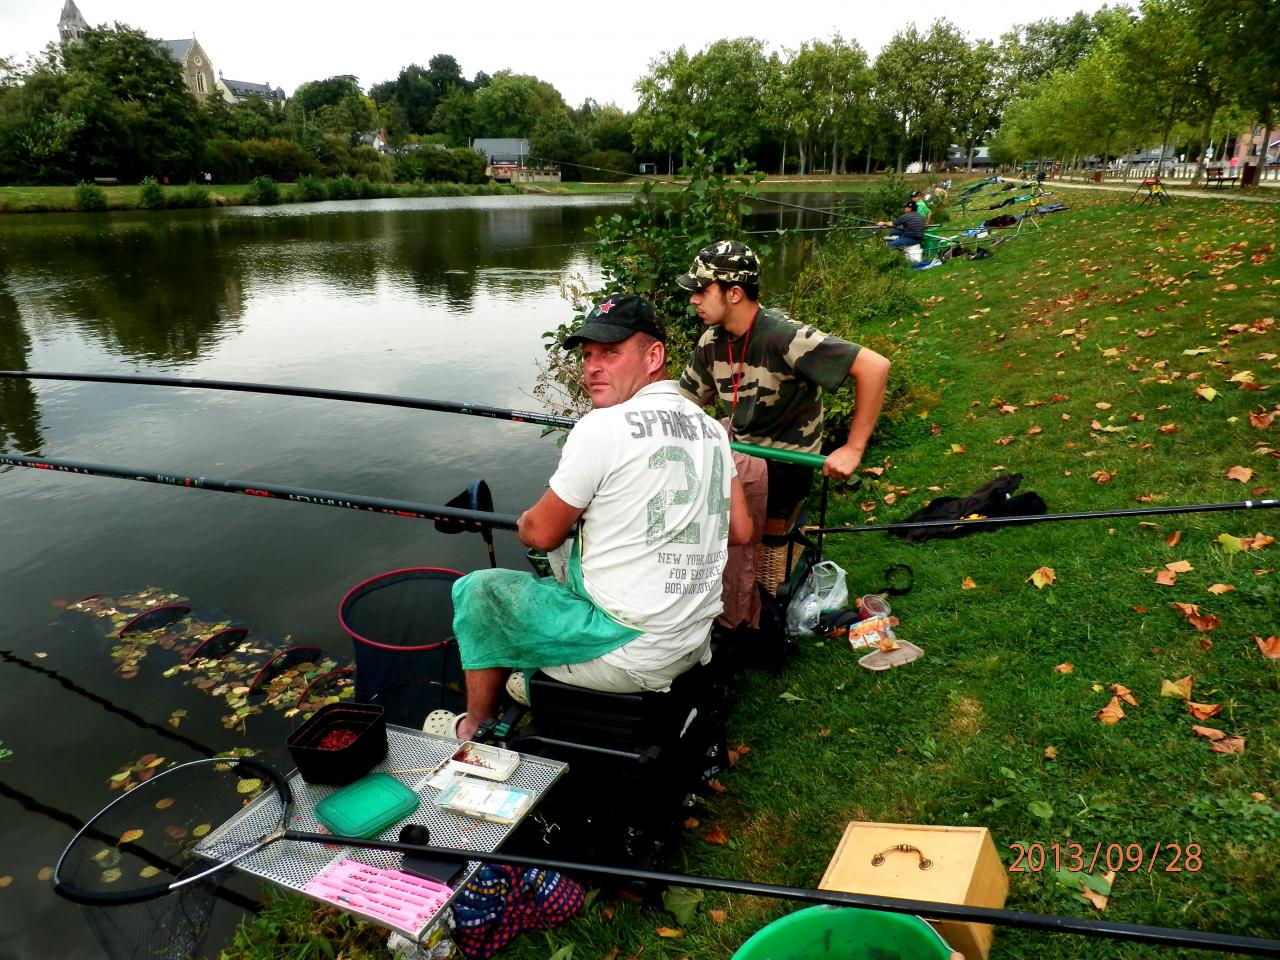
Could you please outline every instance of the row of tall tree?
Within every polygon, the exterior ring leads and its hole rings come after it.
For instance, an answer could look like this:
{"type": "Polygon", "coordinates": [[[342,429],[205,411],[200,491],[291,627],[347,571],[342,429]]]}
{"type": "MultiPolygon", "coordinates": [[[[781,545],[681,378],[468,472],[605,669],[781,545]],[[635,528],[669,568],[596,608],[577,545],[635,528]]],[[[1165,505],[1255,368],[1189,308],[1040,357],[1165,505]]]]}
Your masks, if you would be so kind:
{"type": "Polygon", "coordinates": [[[1280,3],[1270,0],[1144,0],[1139,10],[1117,7],[1014,27],[997,41],[970,40],[946,20],[898,31],[873,60],[857,42],[837,35],[778,53],[752,37],[718,40],[692,54],[683,47],[657,55],[636,85],[640,103],[633,113],[589,100],[573,109],[546,80],[505,70],[467,78],[454,56],[439,54],[363,91],[358,78],[344,74],[302,84],[284,106],[258,101],[229,105],[213,96],[202,106],[186,91],[178,66],[145,34],[119,24],[87,31],[82,42],[47,52],[21,68],[0,61],[0,182],[63,182],[100,174],[135,180],[147,174],[185,177],[209,170],[222,180],[263,172],[288,178],[290,171],[361,174],[377,179],[422,177],[422,165],[385,157],[366,144],[372,131],[384,129],[393,147],[464,146],[477,137],[527,137],[532,156],[563,164],[566,175],[607,176],[610,169],[631,173],[642,160],[671,171],[687,159],[689,129],[705,131],[719,151],[776,172],[859,172],[945,159],[949,145],[960,144],[971,158],[976,145],[990,140],[997,161],[1112,154],[1157,143],[1203,146],[1220,130],[1270,123],[1280,96],[1280,3]]]}
{"type": "Polygon", "coordinates": [[[1123,156],[1159,143],[1158,161],[1179,151],[1198,160],[1197,179],[1205,175],[1211,144],[1220,145],[1247,127],[1262,127],[1261,161],[1271,138],[1280,91],[1280,4],[1273,0],[1234,0],[1226,5],[1213,0],[1145,0],[1140,18],[1123,18],[1103,32],[1076,63],[1055,68],[1030,85],[1004,111],[992,147],[993,156],[1002,161],[1039,157],[1072,158],[1123,156]]]}

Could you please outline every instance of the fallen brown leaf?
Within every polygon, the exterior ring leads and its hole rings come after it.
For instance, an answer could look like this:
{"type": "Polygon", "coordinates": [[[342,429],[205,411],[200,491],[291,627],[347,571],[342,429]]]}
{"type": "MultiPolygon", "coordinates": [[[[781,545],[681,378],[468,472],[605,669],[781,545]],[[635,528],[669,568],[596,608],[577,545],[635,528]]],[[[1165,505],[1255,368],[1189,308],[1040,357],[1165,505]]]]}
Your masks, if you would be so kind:
{"type": "Polygon", "coordinates": [[[1050,585],[1054,583],[1056,579],[1056,575],[1054,570],[1046,566],[1042,566],[1033,572],[1026,580],[1032,582],[1038,589],[1042,589],[1046,585],[1050,585]]]}
{"type": "Polygon", "coordinates": [[[1137,706],[1138,704],[1127,687],[1117,683],[1110,686],[1111,691],[1118,697],[1125,702],[1133,706],[1137,706]]]}
{"type": "Polygon", "coordinates": [[[694,817],[691,817],[686,819],[683,823],[684,828],[690,830],[696,829],[700,824],[700,820],[694,817]]]}
{"type": "Polygon", "coordinates": [[[1264,639],[1258,636],[1252,637],[1260,652],[1265,658],[1272,659],[1280,659],[1280,636],[1271,635],[1264,639]]]}
{"type": "Polygon", "coordinates": [[[1170,423],[1157,428],[1157,432],[1161,434],[1170,434],[1177,431],[1179,429],[1176,423],[1170,423]]]}
{"type": "MultiPolygon", "coordinates": [[[[1100,911],[1105,910],[1109,899],[1109,895],[1101,894],[1091,888],[1083,880],[1080,881],[1081,895],[1100,911]]],[[[1116,875],[1114,871],[1109,871],[1103,875],[1103,879],[1109,884],[1113,882],[1116,875]]]]}
{"type": "Polygon", "coordinates": [[[1209,632],[1220,626],[1221,622],[1217,617],[1212,614],[1202,612],[1199,605],[1175,602],[1170,604],[1199,632],[1209,632]]]}
{"type": "Polygon", "coordinates": [[[616,904],[610,903],[603,907],[601,912],[603,917],[607,920],[612,920],[616,910],[616,904]]]}
{"type": "Polygon", "coordinates": [[[1047,760],[1056,760],[1057,756],[1057,751],[1055,746],[1050,745],[1045,748],[1043,752],[1043,758],[1047,760]]]}
{"type": "Polygon", "coordinates": [[[1247,551],[1254,550],[1259,550],[1276,542],[1274,537],[1260,532],[1255,535],[1256,536],[1241,538],[1242,548],[1247,551]]]}
{"type": "Polygon", "coordinates": [[[1192,725],[1191,729],[1194,734],[1205,738],[1211,741],[1220,741],[1228,735],[1225,732],[1215,728],[1204,727],[1197,725],[1192,725]]]}
{"type": "Polygon", "coordinates": [[[830,733],[830,727],[823,727],[819,729],[819,735],[821,738],[825,738],[829,737],[830,733]]]}
{"type": "Polygon", "coordinates": [[[722,794],[728,792],[728,788],[724,786],[716,779],[711,779],[706,782],[707,786],[715,792],[722,794]]]}
{"type": "Polygon", "coordinates": [[[1233,592],[1237,589],[1233,586],[1220,583],[1216,583],[1207,588],[1207,589],[1211,594],[1218,595],[1224,594],[1229,592],[1233,592]]]}
{"type": "Polygon", "coordinates": [[[1226,754],[1243,754],[1245,751],[1245,738],[1237,736],[1227,736],[1216,742],[1210,743],[1210,749],[1214,752],[1226,754]]]}
{"type": "Polygon", "coordinates": [[[1184,700],[1190,699],[1193,683],[1193,677],[1189,675],[1175,681],[1163,680],[1160,693],[1161,697],[1175,697],[1184,700]]]}
{"type": "Polygon", "coordinates": [[[1073,672],[1074,668],[1073,664],[1067,662],[1059,664],[1053,668],[1053,672],[1061,674],[1069,674],[1073,672]]]}
{"type": "Polygon", "coordinates": [[[1188,713],[1198,720],[1206,720],[1218,715],[1221,711],[1223,707],[1219,704],[1205,704],[1188,701],[1187,704],[1188,713]]]}
{"type": "Polygon", "coordinates": [[[1182,531],[1179,530],[1168,536],[1165,540],[1166,545],[1170,547],[1175,547],[1181,539],[1182,531]]]}
{"type": "Polygon", "coordinates": [[[1227,478],[1235,480],[1244,483],[1249,482],[1253,475],[1253,469],[1237,465],[1230,468],[1227,472],[1227,478]]]}
{"type": "Polygon", "coordinates": [[[724,830],[719,825],[715,825],[702,836],[706,842],[717,845],[725,845],[728,841],[728,837],[724,830]]]}
{"type": "Polygon", "coordinates": [[[1135,612],[1142,614],[1150,613],[1149,612],[1148,608],[1140,605],[1135,605],[1130,608],[1135,612]]]}
{"type": "Polygon", "coordinates": [[[1098,712],[1097,718],[1101,723],[1109,725],[1115,724],[1126,715],[1121,707],[1119,697],[1113,696],[1109,704],[1098,712]]]}
{"type": "Polygon", "coordinates": [[[1095,402],[1095,408],[1102,410],[1106,410],[1111,408],[1112,404],[1105,402],[1095,402]]]}
{"type": "Polygon", "coordinates": [[[975,589],[977,585],[971,577],[965,577],[961,585],[963,590],[968,590],[975,589]]]}
{"type": "Polygon", "coordinates": [[[681,929],[660,926],[655,931],[659,937],[669,939],[681,938],[685,935],[681,929]]]}
{"type": "Polygon", "coordinates": [[[1116,471],[1097,470],[1089,477],[1099,484],[1105,484],[1111,481],[1116,475],[1116,471]]]}
{"type": "Polygon", "coordinates": [[[1165,569],[1175,573],[1187,573],[1194,569],[1190,562],[1184,560],[1180,560],[1164,564],[1165,569]]]}
{"type": "Polygon", "coordinates": [[[715,924],[719,925],[724,923],[726,919],[726,911],[722,909],[711,909],[707,911],[709,916],[715,924]]]}
{"type": "Polygon", "coordinates": [[[1155,583],[1159,585],[1172,586],[1176,584],[1177,576],[1174,572],[1167,570],[1162,570],[1155,575],[1155,583]]]}

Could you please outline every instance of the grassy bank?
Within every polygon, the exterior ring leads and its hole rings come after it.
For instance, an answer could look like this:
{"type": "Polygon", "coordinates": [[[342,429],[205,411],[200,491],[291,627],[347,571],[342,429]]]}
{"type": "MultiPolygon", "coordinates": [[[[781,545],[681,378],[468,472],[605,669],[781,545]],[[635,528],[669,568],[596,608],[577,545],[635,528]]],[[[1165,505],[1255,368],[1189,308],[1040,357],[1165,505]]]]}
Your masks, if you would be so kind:
{"type": "MultiPolygon", "coordinates": [[[[883,674],[868,673],[843,641],[811,639],[779,670],[747,672],[737,688],[729,742],[749,748],[691,822],[674,866],[678,871],[808,887],[816,885],[849,820],[987,826],[1007,866],[1015,865],[1015,844],[1059,845],[1067,868],[1071,843],[1123,852],[1104,913],[1081,896],[1081,877],[1047,867],[1010,873],[1010,909],[1274,937],[1280,936],[1274,877],[1280,839],[1280,611],[1280,510],[1049,523],[911,545],[876,532],[829,536],[826,554],[847,570],[852,595],[880,591],[890,564],[910,564],[915,588],[892,600],[900,637],[926,649],[923,659],[883,674]],[[1192,726],[1226,735],[1215,747],[1192,726]]],[[[909,424],[882,433],[864,459],[863,488],[838,495],[830,521],[853,524],[902,519],[934,496],[967,494],[1001,473],[1015,473],[1056,512],[1242,500],[1280,495],[1280,312],[1280,269],[1274,208],[1220,201],[1180,201],[1167,208],[1139,208],[1119,194],[1073,192],[1061,198],[1071,207],[977,261],[956,260],[911,276],[920,309],[868,325],[900,344],[932,403],[909,424]]],[[[542,960],[569,946],[572,958],[722,958],[787,907],[755,898],[709,894],[691,919],[600,895],[570,925],[520,939],[500,956],[542,960]]],[[[1207,954],[1001,929],[991,959],[1189,957],[1207,954]]],[[[243,942],[235,958],[284,956],[243,942]]]]}
{"type": "MultiPolygon", "coordinates": [[[[76,200],[76,188],[72,186],[0,186],[0,213],[80,212],[76,200]]],[[[517,189],[506,185],[492,184],[484,185],[420,183],[368,184],[359,198],[453,196],[519,193],[517,189]]],[[[247,197],[251,184],[214,184],[209,186],[175,185],[162,186],[168,208],[202,206],[233,206],[251,202],[247,197]],[[204,195],[200,202],[190,202],[192,192],[204,195]]],[[[132,210],[141,208],[142,187],[138,185],[116,185],[100,187],[105,196],[108,210],[132,210]]],[[[303,194],[296,184],[283,183],[279,185],[281,202],[301,202],[326,198],[303,194]]]]}

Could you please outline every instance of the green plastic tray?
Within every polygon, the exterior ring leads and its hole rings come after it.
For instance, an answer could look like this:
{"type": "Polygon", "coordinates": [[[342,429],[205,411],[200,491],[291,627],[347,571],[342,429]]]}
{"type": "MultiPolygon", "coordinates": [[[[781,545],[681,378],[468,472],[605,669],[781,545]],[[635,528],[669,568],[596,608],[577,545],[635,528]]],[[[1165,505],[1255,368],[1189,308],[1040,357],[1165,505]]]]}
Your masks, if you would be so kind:
{"type": "Polygon", "coordinates": [[[344,787],[318,803],[314,810],[315,818],[339,836],[362,838],[372,837],[415,811],[419,805],[419,796],[387,773],[374,773],[344,787]]]}

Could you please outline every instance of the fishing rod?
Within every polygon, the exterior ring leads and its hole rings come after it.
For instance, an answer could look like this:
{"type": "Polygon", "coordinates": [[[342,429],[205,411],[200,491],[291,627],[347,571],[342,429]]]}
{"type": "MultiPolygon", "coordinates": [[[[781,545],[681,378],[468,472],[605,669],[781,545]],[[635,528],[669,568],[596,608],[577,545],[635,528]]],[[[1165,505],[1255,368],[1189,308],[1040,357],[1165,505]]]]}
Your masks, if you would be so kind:
{"type": "Polygon", "coordinates": [[[478,531],[488,528],[516,529],[517,517],[513,514],[490,513],[458,507],[442,506],[259,482],[188,476],[145,469],[41,458],[0,455],[0,464],[88,476],[94,476],[161,484],[181,489],[197,489],[215,492],[244,494],[254,497],[377,513],[400,517],[466,525],[478,531]]]}
{"type": "MultiPolygon", "coordinates": [[[[609,173],[656,183],[663,185],[677,186],[682,185],[680,181],[647,174],[633,174],[626,171],[561,160],[526,155],[527,159],[552,164],[609,173]]],[[[815,208],[770,198],[758,193],[750,193],[749,198],[753,200],[800,211],[851,219],[867,223],[877,222],[863,217],[830,209],[815,208]]]]}
{"type": "MultiPolygon", "coordinates": [[[[567,429],[572,429],[577,422],[577,418],[475,404],[354,391],[231,381],[155,376],[2,370],[0,378],[20,378],[46,380],[63,380],[206,389],[291,396],[401,407],[474,416],[567,429]]],[[[734,441],[729,446],[744,454],[820,469],[826,459],[820,455],[760,446],[734,441]]]]}
{"type": "Polygon", "coordinates": [[[95,815],[64,850],[54,870],[54,892],[74,902],[107,908],[146,901],[172,904],[170,895],[194,883],[209,879],[281,841],[394,852],[422,857],[539,868],[569,874],[588,874],[737,894],[927,916],[931,918],[991,924],[1173,946],[1280,956],[1280,940],[1082,918],[1066,917],[986,907],[789,886],[553,859],[539,856],[430,845],[431,829],[424,824],[405,824],[399,840],[379,840],[297,830],[293,792],[282,772],[254,758],[191,761],[165,770],[121,796],[95,815]],[[89,830],[119,838],[126,825],[133,838],[115,842],[122,855],[137,853],[144,837],[163,835],[167,806],[157,803],[161,797],[203,817],[231,816],[195,850],[204,862],[191,864],[191,871],[170,881],[127,868],[120,877],[104,883],[102,865],[95,860],[100,844],[82,834],[89,830]],[[243,806],[246,784],[262,791],[247,812],[243,806]]]}
{"type": "Polygon", "coordinates": [[[1033,515],[983,517],[953,520],[907,521],[867,525],[806,528],[806,532],[820,535],[876,531],[883,532],[894,532],[918,529],[962,529],[966,527],[985,529],[991,526],[1026,524],[1045,522],[1129,517],[1274,508],[1280,507],[1280,499],[1259,499],[1230,502],[1073,512],[1033,515]]]}

